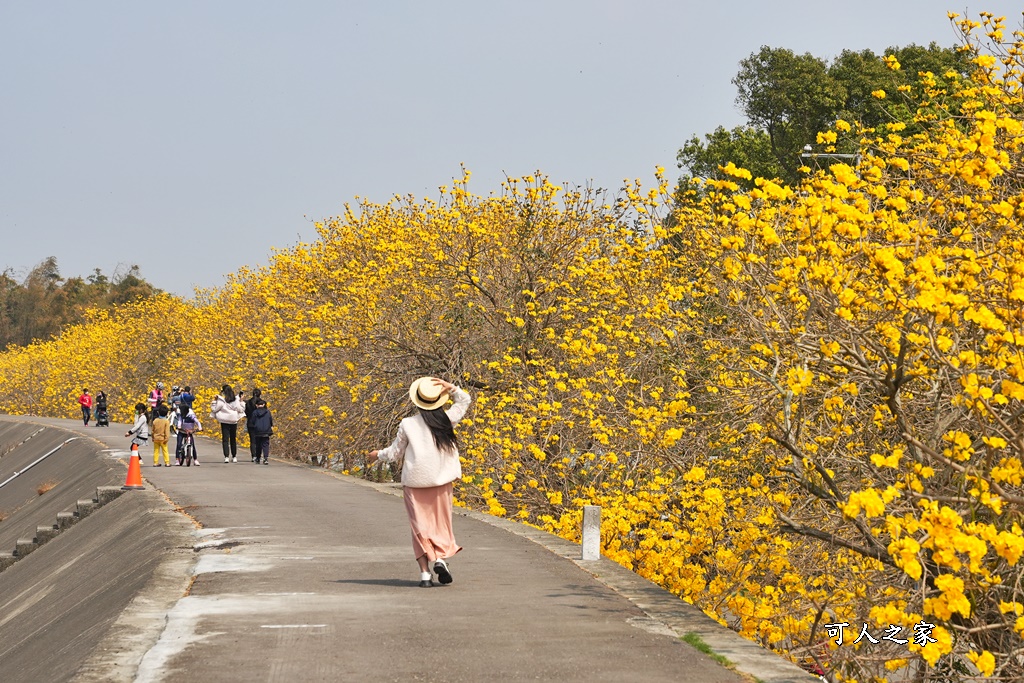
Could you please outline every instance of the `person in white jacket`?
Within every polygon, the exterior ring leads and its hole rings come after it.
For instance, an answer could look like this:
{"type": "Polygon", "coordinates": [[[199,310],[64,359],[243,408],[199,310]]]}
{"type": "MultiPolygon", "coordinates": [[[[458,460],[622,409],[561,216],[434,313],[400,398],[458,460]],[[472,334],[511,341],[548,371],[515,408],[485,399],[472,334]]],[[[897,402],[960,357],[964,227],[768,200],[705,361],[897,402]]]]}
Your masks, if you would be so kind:
{"type": "MultiPolygon", "coordinates": [[[[135,409],[134,423],[131,429],[124,435],[133,437],[131,442],[133,453],[137,453],[141,447],[147,443],[149,438],[149,428],[147,420],[147,405],[140,402],[136,404],[135,409]]],[[[140,458],[140,467],[141,465],[141,456],[140,458]]]]}
{"type": "Polygon", "coordinates": [[[225,463],[232,462],[237,462],[237,423],[245,417],[244,407],[241,403],[240,398],[244,392],[240,392],[237,396],[229,385],[225,384],[222,388],[222,392],[213,401],[210,408],[211,414],[221,425],[223,454],[225,463]]]}
{"type": "Polygon", "coordinates": [[[396,438],[388,448],[369,452],[368,465],[376,461],[394,462],[402,458],[402,480],[405,504],[411,528],[414,554],[420,569],[420,587],[433,587],[431,565],[441,584],[450,584],[453,579],[447,561],[462,549],[455,541],[452,524],[453,482],[462,476],[457,440],[453,427],[461,421],[471,401],[469,394],[448,382],[433,377],[421,377],[412,383],[409,390],[410,401],[420,409],[416,414],[401,421],[396,438]],[[450,396],[455,404],[447,410],[443,409],[450,396]]]}

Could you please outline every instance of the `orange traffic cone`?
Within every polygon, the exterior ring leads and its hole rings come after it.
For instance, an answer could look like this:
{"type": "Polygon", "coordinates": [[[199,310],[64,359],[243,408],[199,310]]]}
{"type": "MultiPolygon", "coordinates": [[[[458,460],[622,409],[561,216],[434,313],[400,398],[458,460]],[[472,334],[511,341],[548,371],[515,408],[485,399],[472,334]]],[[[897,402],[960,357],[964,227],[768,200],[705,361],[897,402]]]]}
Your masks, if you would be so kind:
{"type": "Polygon", "coordinates": [[[141,473],[141,463],[137,444],[132,444],[131,450],[131,454],[126,482],[122,489],[125,490],[134,490],[132,489],[144,490],[145,486],[142,484],[141,473]]]}

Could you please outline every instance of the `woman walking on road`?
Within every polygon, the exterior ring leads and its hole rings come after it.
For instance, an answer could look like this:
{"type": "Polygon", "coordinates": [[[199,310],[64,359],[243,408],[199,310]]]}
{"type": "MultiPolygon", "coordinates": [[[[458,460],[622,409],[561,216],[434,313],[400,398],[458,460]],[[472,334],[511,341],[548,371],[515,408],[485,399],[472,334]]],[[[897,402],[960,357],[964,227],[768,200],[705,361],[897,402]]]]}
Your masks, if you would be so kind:
{"type": "Polygon", "coordinates": [[[420,587],[433,587],[431,564],[440,584],[450,584],[453,578],[446,561],[462,549],[455,541],[452,524],[453,481],[463,476],[453,426],[461,421],[471,401],[469,394],[448,382],[433,377],[422,377],[413,382],[409,390],[410,401],[419,408],[418,413],[401,421],[396,438],[388,448],[370,451],[368,465],[376,461],[391,462],[403,458],[402,477],[405,504],[412,531],[413,551],[420,569],[420,587]],[[450,396],[455,404],[446,411],[444,407],[450,396]]]}
{"type": "Polygon", "coordinates": [[[157,416],[156,410],[158,405],[165,400],[164,387],[163,383],[158,381],[156,384],[154,389],[149,392],[147,399],[148,406],[147,421],[151,423],[157,416]]]}
{"type": "Polygon", "coordinates": [[[240,392],[237,397],[230,385],[224,384],[222,388],[222,393],[215,398],[211,405],[211,415],[221,424],[223,454],[225,464],[230,461],[237,462],[237,423],[245,417],[245,411],[239,399],[244,392],[240,392]]]}

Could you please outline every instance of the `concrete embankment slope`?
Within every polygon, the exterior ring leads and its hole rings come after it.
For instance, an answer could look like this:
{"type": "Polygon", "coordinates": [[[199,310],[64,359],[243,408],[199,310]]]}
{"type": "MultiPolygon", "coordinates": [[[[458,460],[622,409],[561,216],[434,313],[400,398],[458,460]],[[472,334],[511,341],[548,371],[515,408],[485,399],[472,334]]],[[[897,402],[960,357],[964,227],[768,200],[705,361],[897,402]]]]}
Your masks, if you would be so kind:
{"type": "Polygon", "coordinates": [[[58,512],[74,508],[77,500],[92,498],[98,486],[122,485],[125,472],[122,462],[99,453],[105,446],[99,442],[62,429],[5,418],[0,421],[0,515],[0,554],[12,552],[18,539],[35,535],[37,525],[54,524],[58,512]]]}
{"type": "MultiPolygon", "coordinates": [[[[149,646],[158,638],[163,616],[123,640],[110,640],[112,627],[145,588],[150,602],[160,602],[160,591],[153,592],[153,581],[162,576],[166,594],[164,611],[187,590],[188,568],[193,561],[191,526],[157,491],[147,490],[120,497],[101,507],[86,507],[87,516],[77,518],[45,544],[33,549],[0,573],[0,679],[6,683],[30,683],[81,680],[81,671],[99,647],[139,649],[132,639],[148,638],[149,646]],[[167,576],[169,567],[178,566],[177,576],[167,576]]],[[[0,553],[10,554],[19,540],[32,539],[42,527],[54,527],[60,513],[77,512],[80,503],[94,499],[98,487],[123,484],[126,471],[121,457],[99,441],[55,427],[0,417],[0,483],[53,450],[51,455],[0,488],[0,510],[7,516],[0,524],[0,553]]],[[[117,680],[117,662],[111,657],[100,680],[117,680]]]]}

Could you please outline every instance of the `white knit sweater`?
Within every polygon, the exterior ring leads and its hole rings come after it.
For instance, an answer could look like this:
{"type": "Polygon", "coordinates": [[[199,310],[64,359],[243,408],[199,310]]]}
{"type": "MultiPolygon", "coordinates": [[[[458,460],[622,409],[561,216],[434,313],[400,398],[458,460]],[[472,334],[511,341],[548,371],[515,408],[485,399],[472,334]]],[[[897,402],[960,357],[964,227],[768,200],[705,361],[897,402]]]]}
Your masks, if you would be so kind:
{"type": "MultiPolygon", "coordinates": [[[[462,477],[461,465],[457,450],[442,452],[436,447],[432,435],[421,414],[418,413],[401,421],[396,438],[390,446],[378,452],[378,459],[384,462],[394,462],[400,457],[404,457],[402,476],[402,485],[412,488],[426,488],[443,485],[462,477]]],[[[453,426],[460,422],[471,402],[469,394],[458,387],[452,391],[453,405],[445,411],[453,426]]]]}

